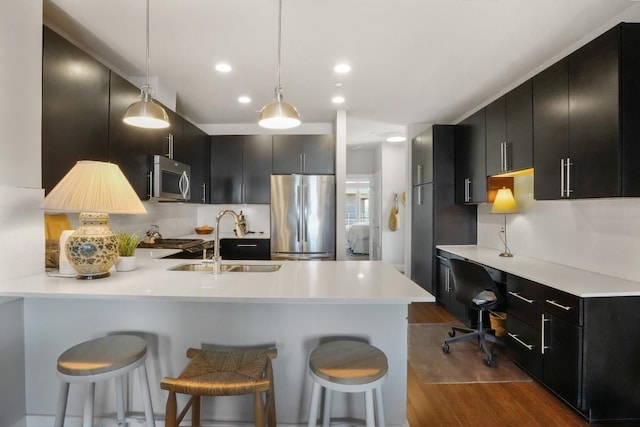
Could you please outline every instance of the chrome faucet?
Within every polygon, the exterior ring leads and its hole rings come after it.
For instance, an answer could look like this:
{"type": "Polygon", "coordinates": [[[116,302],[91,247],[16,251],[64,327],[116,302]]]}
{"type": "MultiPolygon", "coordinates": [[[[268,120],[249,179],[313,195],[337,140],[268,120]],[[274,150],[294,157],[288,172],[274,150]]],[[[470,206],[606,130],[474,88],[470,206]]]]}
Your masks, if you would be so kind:
{"type": "Polygon", "coordinates": [[[213,258],[209,261],[209,260],[202,262],[213,262],[213,274],[220,274],[221,259],[220,254],[219,223],[221,218],[226,214],[232,215],[235,225],[235,232],[238,237],[243,237],[246,233],[246,225],[244,217],[241,212],[239,216],[232,210],[223,210],[216,215],[215,222],[215,241],[213,258]]]}

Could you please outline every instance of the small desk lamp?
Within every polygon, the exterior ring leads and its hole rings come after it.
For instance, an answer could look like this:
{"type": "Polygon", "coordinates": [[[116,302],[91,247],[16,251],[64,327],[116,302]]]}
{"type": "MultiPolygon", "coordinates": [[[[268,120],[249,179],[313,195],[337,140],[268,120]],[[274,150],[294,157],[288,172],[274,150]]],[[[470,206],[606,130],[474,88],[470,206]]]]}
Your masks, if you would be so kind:
{"type": "Polygon", "coordinates": [[[491,213],[499,213],[504,214],[504,221],[502,229],[500,231],[500,237],[504,245],[504,251],[498,255],[504,257],[511,257],[513,256],[508,247],[507,242],[506,214],[515,213],[517,212],[517,205],[513,195],[510,189],[504,187],[499,189],[496,195],[492,206],[491,213]],[[504,234],[504,238],[502,237],[502,233],[504,234]]]}
{"type": "Polygon", "coordinates": [[[80,225],[67,239],[65,247],[68,260],[78,274],[77,279],[96,279],[110,276],[109,270],[118,257],[118,243],[116,237],[109,228],[109,213],[122,214],[140,214],[147,213],[141,201],[120,169],[116,164],[93,161],[79,161],[51,191],[44,199],[44,210],[64,212],[79,212],[80,225]]]}

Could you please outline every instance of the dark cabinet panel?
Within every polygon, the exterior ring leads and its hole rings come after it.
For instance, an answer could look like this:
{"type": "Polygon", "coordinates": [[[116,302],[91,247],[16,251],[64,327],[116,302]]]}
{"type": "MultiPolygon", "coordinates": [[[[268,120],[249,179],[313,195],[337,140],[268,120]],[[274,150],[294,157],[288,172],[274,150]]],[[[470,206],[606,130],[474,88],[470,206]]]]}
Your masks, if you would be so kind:
{"type": "Polygon", "coordinates": [[[268,135],[255,135],[251,136],[219,136],[211,137],[211,203],[245,203],[266,204],[270,202],[270,179],[272,164],[272,137],[268,135]]]}
{"type": "Polygon", "coordinates": [[[434,288],[437,303],[443,306],[452,315],[469,327],[475,327],[477,322],[476,313],[468,310],[466,306],[457,300],[455,293],[455,285],[450,268],[449,259],[450,255],[445,252],[439,251],[436,257],[435,283],[434,288]]]}
{"type": "Polygon", "coordinates": [[[144,200],[149,199],[151,192],[150,174],[153,169],[153,155],[159,154],[165,155],[168,149],[168,132],[164,129],[147,129],[139,128],[125,124],[122,119],[130,104],[139,100],[140,90],[120,76],[115,73],[111,73],[109,120],[109,161],[118,164],[121,169],[140,198],[144,200]]]}
{"type": "Polygon", "coordinates": [[[335,174],[335,139],[334,135],[273,135],[273,174],[335,174]]]}
{"type": "Polygon", "coordinates": [[[533,167],[532,95],[531,79],[515,88],[486,107],[486,175],[494,175],[512,171],[525,169],[533,167]]]}
{"type": "Polygon", "coordinates": [[[193,124],[186,120],[182,119],[183,131],[180,140],[174,143],[174,158],[178,161],[191,165],[191,202],[202,203],[208,203],[209,171],[209,136],[193,124]]]}
{"type": "Polygon", "coordinates": [[[79,160],[90,160],[107,161],[108,154],[109,69],[45,26],[43,30],[42,121],[42,186],[47,194],[74,165],[79,160]]]}
{"type": "Polygon", "coordinates": [[[456,203],[482,203],[487,201],[486,147],[485,143],[486,137],[486,130],[485,109],[482,109],[456,125],[455,170],[455,197],[456,203]]]}
{"type": "Polygon", "coordinates": [[[562,197],[565,183],[563,166],[564,162],[569,156],[569,99],[568,76],[568,59],[565,58],[540,73],[533,78],[533,94],[534,176],[534,195],[537,200],[552,200],[562,197]]]}
{"type": "Polygon", "coordinates": [[[412,139],[411,143],[412,161],[412,186],[428,183],[433,181],[433,136],[431,132],[425,132],[412,139]]]}
{"type": "Polygon", "coordinates": [[[230,238],[220,239],[220,254],[223,260],[270,260],[270,239],[264,239],[230,238]]]}
{"type": "Polygon", "coordinates": [[[433,265],[433,185],[430,183],[412,187],[413,191],[412,198],[413,202],[412,211],[412,221],[411,256],[412,258],[411,279],[425,289],[431,293],[435,293],[433,265]]]}

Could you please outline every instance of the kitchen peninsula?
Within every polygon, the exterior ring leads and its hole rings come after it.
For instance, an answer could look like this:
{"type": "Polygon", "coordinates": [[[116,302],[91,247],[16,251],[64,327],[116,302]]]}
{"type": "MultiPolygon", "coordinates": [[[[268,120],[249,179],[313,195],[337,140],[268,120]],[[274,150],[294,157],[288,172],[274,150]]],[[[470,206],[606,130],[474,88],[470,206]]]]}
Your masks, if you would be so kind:
{"type": "MultiPolygon", "coordinates": [[[[110,278],[91,281],[36,275],[0,283],[0,296],[23,298],[24,316],[27,415],[48,418],[54,413],[58,387],[55,366],[58,355],[67,348],[84,340],[119,332],[139,334],[147,340],[151,355],[148,368],[155,414],[164,414],[166,394],[158,387],[161,377],[177,375],[186,364],[185,349],[209,344],[226,345],[259,345],[274,344],[279,350],[274,365],[278,425],[293,425],[306,423],[311,384],[307,371],[307,355],[323,338],[348,336],[365,339],[385,352],[389,360],[389,377],[383,388],[387,425],[406,426],[407,309],[409,302],[434,302],[434,297],[388,265],[381,262],[277,262],[282,266],[277,272],[255,272],[213,274],[195,271],[171,271],[167,269],[185,262],[198,263],[194,260],[160,259],[173,251],[138,249],[138,269],[128,273],[113,272],[110,278]]],[[[249,397],[229,400],[211,400],[203,405],[203,419],[246,421],[250,419],[252,405],[249,397]]],[[[334,400],[335,416],[363,416],[361,405],[352,403],[353,396],[345,395],[334,400]]],[[[81,414],[81,389],[72,387],[69,414],[81,414]]],[[[96,402],[96,415],[111,410],[110,393],[98,387],[97,395],[110,397],[96,402]]],[[[132,405],[134,410],[140,410],[141,404],[134,393],[132,405]]],[[[276,263],[271,261],[246,263],[276,263]]]]}

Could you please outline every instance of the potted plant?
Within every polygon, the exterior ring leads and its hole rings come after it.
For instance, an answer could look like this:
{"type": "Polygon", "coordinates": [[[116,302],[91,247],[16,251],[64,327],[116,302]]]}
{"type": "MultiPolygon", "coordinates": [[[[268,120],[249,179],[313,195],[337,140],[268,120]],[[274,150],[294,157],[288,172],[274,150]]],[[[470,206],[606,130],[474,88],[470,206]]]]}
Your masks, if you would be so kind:
{"type": "Polygon", "coordinates": [[[119,256],[115,263],[116,270],[122,272],[135,270],[135,250],[138,244],[141,240],[141,238],[137,233],[123,232],[117,232],[116,235],[118,243],[118,250],[119,256]]]}

